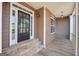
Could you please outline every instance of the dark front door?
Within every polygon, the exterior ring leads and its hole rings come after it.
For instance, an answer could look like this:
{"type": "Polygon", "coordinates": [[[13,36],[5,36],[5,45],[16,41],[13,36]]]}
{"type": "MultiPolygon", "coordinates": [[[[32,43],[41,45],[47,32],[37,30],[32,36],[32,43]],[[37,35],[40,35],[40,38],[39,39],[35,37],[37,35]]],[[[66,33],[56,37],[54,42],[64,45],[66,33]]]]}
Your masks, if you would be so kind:
{"type": "Polygon", "coordinates": [[[21,11],[18,11],[18,42],[30,39],[30,15],[21,11]]]}

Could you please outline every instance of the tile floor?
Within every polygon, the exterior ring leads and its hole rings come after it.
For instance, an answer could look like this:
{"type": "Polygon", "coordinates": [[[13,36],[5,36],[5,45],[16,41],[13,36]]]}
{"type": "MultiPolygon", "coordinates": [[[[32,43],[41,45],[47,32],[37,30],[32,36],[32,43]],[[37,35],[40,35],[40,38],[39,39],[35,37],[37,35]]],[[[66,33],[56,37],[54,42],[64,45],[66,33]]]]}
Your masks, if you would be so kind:
{"type": "MultiPolygon", "coordinates": [[[[71,41],[67,39],[55,39],[51,41],[50,44],[48,44],[47,48],[42,48],[41,50],[31,56],[75,56],[75,50],[72,45],[71,41]]],[[[25,53],[25,54],[22,55],[25,56],[23,55],[27,56],[27,53],[25,53]]],[[[6,54],[0,54],[0,55],[4,56],[6,54]]],[[[21,53],[23,51],[24,53],[25,49],[24,52],[22,49],[21,53]]],[[[34,44],[35,44],[35,43],[34,42],[34,44]]],[[[35,50],[34,51],[35,53],[35,50]]],[[[19,53],[19,52],[18,51],[18,53],[19,53]]],[[[16,57],[16,54],[15,55],[16,57]]],[[[29,55],[30,57],[30,54],[29,55]]]]}
{"type": "Polygon", "coordinates": [[[36,56],[75,56],[75,51],[70,40],[66,39],[53,39],[55,40],[51,41],[52,42],[48,45],[46,49],[42,49],[42,50],[35,54],[33,55],[36,56]]]}

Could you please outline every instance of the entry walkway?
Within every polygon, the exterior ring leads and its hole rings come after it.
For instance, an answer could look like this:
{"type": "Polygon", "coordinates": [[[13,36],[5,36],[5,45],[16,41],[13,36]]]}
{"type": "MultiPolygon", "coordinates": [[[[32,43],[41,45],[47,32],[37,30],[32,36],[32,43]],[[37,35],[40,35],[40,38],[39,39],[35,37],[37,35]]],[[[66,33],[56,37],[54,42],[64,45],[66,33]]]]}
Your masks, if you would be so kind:
{"type": "Polygon", "coordinates": [[[52,41],[51,42],[46,49],[42,49],[42,50],[35,54],[33,55],[36,56],[75,56],[75,51],[70,40],[66,39],[55,39],[52,41]]]}

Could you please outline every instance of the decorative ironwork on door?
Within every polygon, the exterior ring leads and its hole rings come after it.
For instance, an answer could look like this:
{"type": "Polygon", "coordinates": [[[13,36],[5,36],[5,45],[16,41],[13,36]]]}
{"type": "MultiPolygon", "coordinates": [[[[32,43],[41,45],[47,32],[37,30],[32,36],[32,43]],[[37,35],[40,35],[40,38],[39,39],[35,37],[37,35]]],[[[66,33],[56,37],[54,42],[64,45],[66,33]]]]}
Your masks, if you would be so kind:
{"type": "Polygon", "coordinates": [[[30,39],[30,15],[21,11],[18,11],[18,42],[23,41],[29,39],[30,39]]]}

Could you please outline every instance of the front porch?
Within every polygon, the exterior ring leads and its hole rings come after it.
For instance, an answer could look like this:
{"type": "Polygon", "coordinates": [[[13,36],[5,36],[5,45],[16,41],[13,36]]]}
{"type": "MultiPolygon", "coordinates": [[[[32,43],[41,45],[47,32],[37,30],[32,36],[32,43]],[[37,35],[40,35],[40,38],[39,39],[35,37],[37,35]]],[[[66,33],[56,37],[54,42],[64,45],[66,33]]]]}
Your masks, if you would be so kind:
{"type": "MultiPolygon", "coordinates": [[[[75,28],[74,24],[77,24],[73,21],[73,25],[71,24],[72,22],[70,20],[76,20],[74,16],[76,15],[72,13],[72,12],[67,15],[62,15],[64,14],[57,16],[55,16],[52,11],[49,10],[53,7],[49,8],[48,8],[49,6],[48,5],[52,6],[50,5],[53,3],[47,4],[49,3],[45,4],[48,6],[45,6],[45,5],[40,8],[37,8],[37,9],[32,6],[28,3],[23,2],[19,3],[18,2],[14,3],[8,3],[10,2],[5,3],[1,3],[3,4],[2,6],[3,8],[2,17],[3,15],[2,20],[2,39],[1,43],[2,43],[1,47],[2,51],[1,50],[2,54],[0,54],[0,55],[11,56],[75,56],[75,49],[76,45],[74,44],[77,42],[73,42],[76,41],[76,37],[74,37],[75,35],[73,36],[69,34],[74,33],[76,33],[74,29],[73,28],[75,28]],[[71,30],[72,28],[73,30],[71,33],[71,30]],[[70,15],[71,14],[73,15],[70,15]],[[70,17],[71,16],[73,17],[70,17]],[[74,38],[74,41],[73,40],[74,38]]],[[[74,3],[71,3],[71,5],[74,5],[74,3]]],[[[67,11],[68,10],[72,10],[70,9],[65,10],[67,11]]],[[[60,12],[61,13],[62,13],[61,9],[60,12]]],[[[56,3],[59,5],[61,4],[56,3]]],[[[72,6],[68,7],[70,8],[72,6]]],[[[39,3],[34,3],[37,4],[39,3]]],[[[65,12],[64,10],[63,12],[65,12]]],[[[39,5],[40,7],[40,4],[39,5]]],[[[63,7],[64,9],[64,6],[63,7]]]]}
{"type": "Polygon", "coordinates": [[[74,49],[72,44],[70,40],[66,39],[54,39],[54,41],[53,39],[49,45],[48,45],[46,49],[42,49],[42,50],[35,54],[33,55],[36,56],[75,56],[75,49],[74,49]]]}
{"type": "Polygon", "coordinates": [[[17,44],[7,48],[4,48],[2,51],[4,52],[1,54],[0,55],[7,56],[26,56],[24,55],[29,56],[30,56],[36,53],[42,49],[43,47],[43,46],[39,40],[37,39],[31,39],[33,40],[29,40],[23,41],[17,44]]]}
{"type": "Polygon", "coordinates": [[[3,48],[3,52],[4,53],[0,54],[1,55],[5,56],[3,55],[8,56],[19,56],[17,55],[22,56],[75,56],[75,50],[70,40],[66,39],[55,39],[51,41],[47,47],[48,48],[43,48],[43,46],[39,43],[41,42],[37,40],[39,39],[35,39],[35,40],[28,41],[24,41],[20,43],[18,43],[18,44],[8,48],[4,49],[3,48]],[[35,44],[35,42],[36,42],[36,43],[35,44]],[[38,43],[37,44],[37,42],[38,42],[38,43]]]}

